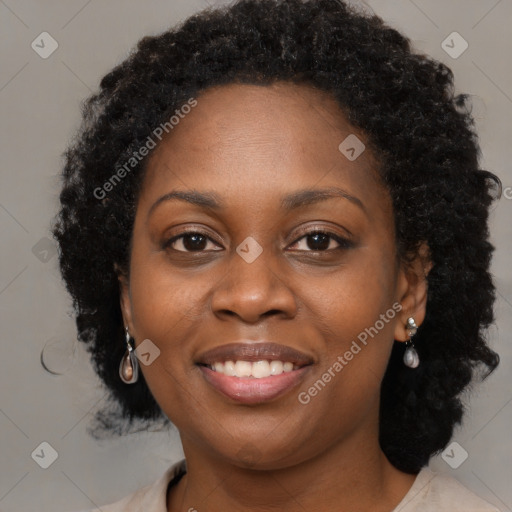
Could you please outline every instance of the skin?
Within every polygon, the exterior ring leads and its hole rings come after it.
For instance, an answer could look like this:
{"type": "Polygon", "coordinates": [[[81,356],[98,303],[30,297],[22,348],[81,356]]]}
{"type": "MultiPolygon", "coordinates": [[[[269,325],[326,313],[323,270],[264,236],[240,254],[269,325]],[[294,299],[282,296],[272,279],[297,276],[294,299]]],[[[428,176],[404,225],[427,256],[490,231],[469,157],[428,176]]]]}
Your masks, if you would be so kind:
{"type": "Polygon", "coordinates": [[[425,316],[428,268],[420,254],[408,267],[397,260],[391,197],[378,178],[378,162],[368,147],[355,161],[349,161],[337,148],[350,133],[366,143],[365,135],[351,126],[331,95],[304,85],[279,82],[270,86],[231,84],[209,89],[197,96],[198,104],[150,154],[136,211],[129,275],[120,275],[122,309],[125,322],[137,344],[148,338],[161,349],[158,359],[141,369],[156,401],[179,430],[188,467],[187,474],[167,494],[168,511],[256,511],[351,510],[381,512],[392,510],[408,491],[416,477],[399,471],[388,462],[378,444],[378,416],[380,386],[394,340],[407,341],[406,320],[412,315],[420,326],[425,316]],[[194,362],[201,352],[240,340],[271,340],[307,353],[314,361],[300,385],[272,402],[249,405],[234,402],[211,388],[194,362]],[[396,302],[403,308],[307,405],[299,403],[297,394],[308,389],[351,345],[356,336],[377,321],[396,302]],[[360,201],[361,205],[344,197],[327,198],[286,212],[279,204],[283,196],[302,189],[320,189],[336,186],[360,201]],[[163,201],[152,209],[158,199],[176,189],[214,192],[223,203],[217,211],[180,200],[163,201]],[[250,265],[235,250],[250,235],[264,250],[250,265]],[[189,235],[165,247],[167,240],[182,233],[188,227],[209,237],[194,246],[189,235]],[[323,245],[307,234],[323,229],[349,241],[346,246],[329,237],[323,245]]]}

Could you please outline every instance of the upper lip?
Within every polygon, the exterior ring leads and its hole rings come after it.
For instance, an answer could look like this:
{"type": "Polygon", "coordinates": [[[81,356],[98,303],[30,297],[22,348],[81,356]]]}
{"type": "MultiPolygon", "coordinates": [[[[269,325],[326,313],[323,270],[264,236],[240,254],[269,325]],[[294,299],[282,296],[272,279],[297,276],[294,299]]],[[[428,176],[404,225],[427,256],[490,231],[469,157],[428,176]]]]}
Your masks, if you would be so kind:
{"type": "Polygon", "coordinates": [[[219,346],[202,353],[197,359],[196,364],[212,365],[217,362],[234,361],[240,360],[252,362],[263,360],[279,360],[285,362],[291,362],[298,366],[305,366],[313,363],[313,359],[306,354],[290,347],[272,342],[239,342],[219,346]]]}

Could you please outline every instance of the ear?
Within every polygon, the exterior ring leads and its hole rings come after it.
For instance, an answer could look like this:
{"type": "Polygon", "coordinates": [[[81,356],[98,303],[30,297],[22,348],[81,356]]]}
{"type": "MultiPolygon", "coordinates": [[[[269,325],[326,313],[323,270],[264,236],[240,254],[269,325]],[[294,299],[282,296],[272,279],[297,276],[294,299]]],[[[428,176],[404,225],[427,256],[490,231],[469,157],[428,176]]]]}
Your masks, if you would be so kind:
{"type": "Polygon", "coordinates": [[[119,284],[120,290],[120,305],[123,318],[124,327],[128,327],[129,332],[133,335],[134,329],[133,330],[132,313],[129,280],[125,272],[121,271],[117,265],[115,265],[115,270],[118,277],[119,284]]]}
{"type": "Polygon", "coordinates": [[[418,327],[422,324],[425,318],[428,292],[428,285],[427,276],[433,265],[430,258],[429,249],[428,245],[424,242],[422,242],[414,258],[410,261],[402,263],[399,273],[397,289],[398,296],[398,300],[402,306],[395,329],[394,336],[395,340],[404,342],[409,340],[407,325],[407,318],[413,317],[418,327]]]}

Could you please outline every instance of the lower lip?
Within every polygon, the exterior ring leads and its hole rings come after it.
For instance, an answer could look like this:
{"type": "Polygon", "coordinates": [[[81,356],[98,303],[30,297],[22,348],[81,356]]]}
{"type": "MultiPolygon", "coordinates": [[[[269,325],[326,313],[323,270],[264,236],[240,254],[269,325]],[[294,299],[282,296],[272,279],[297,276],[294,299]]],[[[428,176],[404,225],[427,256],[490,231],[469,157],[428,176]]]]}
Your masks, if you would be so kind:
{"type": "Polygon", "coordinates": [[[285,372],[280,375],[262,378],[245,378],[230,376],[214,371],[207,367],[203,366],[199,366],[207,382],[224,395],[238,402],[246,404],[254,404],[266,402],[281,396],[296,386],[304,377],[310,366],[305,366],[299,369],[289,372],[285,372]]]}

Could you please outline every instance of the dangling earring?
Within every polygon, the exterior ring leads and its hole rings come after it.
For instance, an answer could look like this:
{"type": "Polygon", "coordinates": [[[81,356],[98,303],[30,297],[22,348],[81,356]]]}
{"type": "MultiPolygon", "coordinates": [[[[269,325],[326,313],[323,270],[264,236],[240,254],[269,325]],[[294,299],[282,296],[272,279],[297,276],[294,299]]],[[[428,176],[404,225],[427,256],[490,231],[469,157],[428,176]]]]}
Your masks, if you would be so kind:
{"type": "Polygon", "coordinates": [[[131,339],[127,326],[126,328],[126,340],[127,350],[120,363],[119,370],[119,374],[122,381],[127,384],[132,384],[138,381],[138,363],[136,355],[131,343],[131,339]]]}
{"type": "Polygon", "coordinates": [[[403,358],[404,363],[407,367],[412,368],[417,368],[420,362],[418,354],[414,347],[412,340],[411,342],[412,337],[416,334],[418,326],[416,324],[413,317],[409,317],[407,321],[407,328],[408,334],[410,338],[406,343],[406,349],[403,358]]]}

